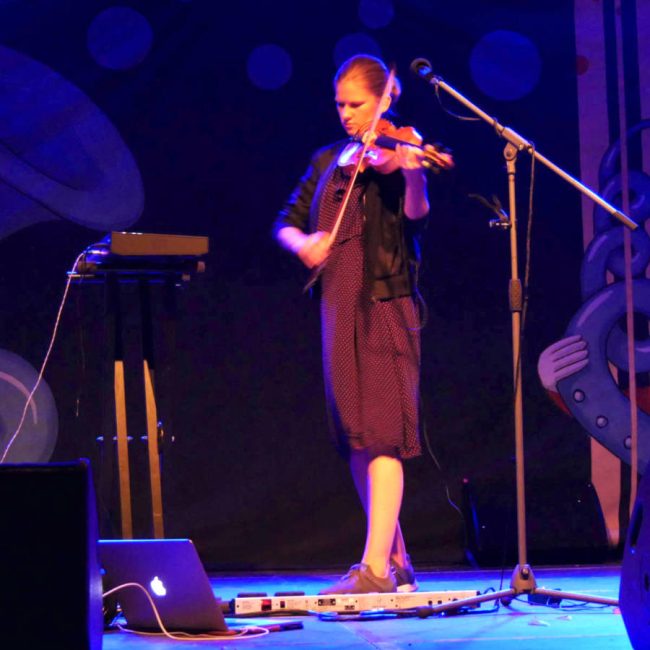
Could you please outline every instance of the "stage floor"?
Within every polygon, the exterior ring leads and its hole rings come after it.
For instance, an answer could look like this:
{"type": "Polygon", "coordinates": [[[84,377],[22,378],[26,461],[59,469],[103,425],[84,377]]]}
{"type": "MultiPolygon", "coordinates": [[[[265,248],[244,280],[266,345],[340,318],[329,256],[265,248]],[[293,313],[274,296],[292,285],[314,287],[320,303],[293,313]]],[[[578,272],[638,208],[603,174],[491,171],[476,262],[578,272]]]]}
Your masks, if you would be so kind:
{"type": "MultiPolygon", "coordinates": [[[[631,648],[620,611],[615,607],[564,600],[556,607],[528,604],[526,596],[520,596],[508,606],[487,601],[471,613],[452,616],[417,617],[327,621],[319,619],[318,615],[257,618],[226,618],[231,629],[256,624],[271,624],[283,621],[302,621],[304,629],[274,632],[261,637],[201,642],[193,640],[181,643],[161,637],[142,637],[119,631],[106,631],[103,640],[103,650],[121,650],[128,647],[151,650],[172,648],[243,647],[365,649],[371,648],[385,650],[416,648],[458,649],[470,646],[486,650],[526,649],[616,650],[631,648]]],[[[271,596],[277,592],[300,591],[314,595],[336,576],[320,573],[309,575],[294,573],[267,574],[211,575],[214,594],[226,602],[242,593],[263,592],[271,596]]],[[[618,566],[534,568],[537,587],[609,598],[618,598],[620,571],[618,566]]],[[[484,592],[508,588],[512,566],[502,575],[502,571],[448,570],[418,571],[420,591],[465,590],[484,592]]]]}

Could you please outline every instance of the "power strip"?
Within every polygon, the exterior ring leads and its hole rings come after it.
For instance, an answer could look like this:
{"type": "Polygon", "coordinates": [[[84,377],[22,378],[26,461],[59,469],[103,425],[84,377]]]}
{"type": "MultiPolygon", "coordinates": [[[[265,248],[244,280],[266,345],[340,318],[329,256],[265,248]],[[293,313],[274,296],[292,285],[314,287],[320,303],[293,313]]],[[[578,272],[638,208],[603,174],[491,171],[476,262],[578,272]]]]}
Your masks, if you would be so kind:
{"type": "Polygon", "coordinates": [[[316,595],[312,596],[293,592],[284,594],[280,592],[271,597],[264,594],[236,597],[230,601],[230,613],[235,616],[247,616],[283,613],[289,614],[314,612],[353,613],[374,610],[404,610],[437,605],[479,596],[481,592],[474,590],[451,591],[440,591],[401,593],[380,593],[336,595],[316,595]]]}

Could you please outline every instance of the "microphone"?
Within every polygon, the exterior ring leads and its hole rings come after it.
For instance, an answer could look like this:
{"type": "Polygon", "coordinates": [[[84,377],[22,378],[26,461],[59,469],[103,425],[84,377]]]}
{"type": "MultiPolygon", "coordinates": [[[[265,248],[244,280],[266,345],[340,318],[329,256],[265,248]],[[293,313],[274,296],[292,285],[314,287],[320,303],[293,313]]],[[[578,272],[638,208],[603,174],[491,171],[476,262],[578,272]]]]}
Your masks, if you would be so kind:
{"type": "Polygon", "coordinates": [[[432,65],[427,59],[421,58],[415,58],[410,65],[410,69],[415,75],[420,77],[429,83],[435,75],[432,69],[432,65]]]}

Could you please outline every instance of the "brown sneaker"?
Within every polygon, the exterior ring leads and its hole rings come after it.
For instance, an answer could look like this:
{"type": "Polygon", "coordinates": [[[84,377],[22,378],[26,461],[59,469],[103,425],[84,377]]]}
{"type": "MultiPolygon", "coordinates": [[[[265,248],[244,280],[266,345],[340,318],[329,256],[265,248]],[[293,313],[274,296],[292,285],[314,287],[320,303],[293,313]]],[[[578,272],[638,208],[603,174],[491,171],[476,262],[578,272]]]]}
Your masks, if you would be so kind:
{"type": "Polygon", "coordinates": [[[363,563],[353,565],[348,572],[334,584],[320,591],[318,595],[341,594],[387,593],[395,592],[397,587],[392,570],[386,577],[377,577],[372,571],[369,566],[363,563]]]}

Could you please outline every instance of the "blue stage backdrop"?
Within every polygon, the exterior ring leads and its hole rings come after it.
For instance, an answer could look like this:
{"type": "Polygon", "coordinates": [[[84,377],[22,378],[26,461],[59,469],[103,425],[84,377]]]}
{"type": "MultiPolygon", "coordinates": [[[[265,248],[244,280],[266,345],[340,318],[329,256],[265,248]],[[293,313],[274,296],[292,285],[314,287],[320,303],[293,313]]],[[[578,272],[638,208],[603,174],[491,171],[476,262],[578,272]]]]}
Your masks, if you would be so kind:
{"type": "MultiPolygon", "coordinates": [[[[272,221],[317,148],[341,137],[330,80],[342,59],[363,50],[395,63],[403,85],[398,119],[419,129],[426,141],[441,141],[453,150],[458,168],[446,178],[432,178],[433,213],[424,236],[421,282],[430,315],[423,333],[422,400],[427,452],[407,465],[403,526],[416,564],[464,563],[467,548],[481,564],[511,561],[515,546],[511,320],[508,303],[510,260],[508,233],[487,226],[494,214],[469,195],[496,196],[507,206],[504,142],[483,122],[458,120],[469,111],[408,73],[412,59],[427,57],[438,74],[488,112],[534,141],[542,153],[575,176],[580,170],[574,5],[557,0],[513,1],[337,0],[322,3],[289,1],[135,0],[0,0],[0,347],[26,367],[25,377],[32,378],[44,358],[69,268],[79,253],[112,229],[210,236],[207,270],[176,292],[175,312],[167,309],[164,290],[153,287],[159,409],[165,434],[162,470],[166,535],[194,539],[204,561],[215,568],[334,567],[358,560],[366,530],[347,469],[329,444],[324,408],[317,304],[301,294],[304,274],[271,238],[272,221]]],[[[539,354],[562,334],[580,304],[580,265],[584,254],[579,193],[539,164],[535,172],[530,298],[523,349],[524,407],[531,561],[572,560],[607,555],[600,508],[590,488],[589,436],[550,400],[535,371],[539,354]]],[[[94,467],[103,537],[120,536],[112,402],[112,325],[102,284],[74,283],[44,379],[54,401],[43,415],[55,461],[88,456],[94,467]]],[[[139,340],[140,322],[136,287],[126,285],[121,291],[136,536],[151,536],[139,340]]],[[[522,272],[530,179],[530,156],[520,154],[517,178],[522,272]]],[[[0,402],[4,443],[11,436],[21,402],[12,395],[0,402]]],[[[0,378],[13,390],[28,390],[0,365],[0,378]]],[[[30,424],[36,451],[44,446],[30,424]]]]}

